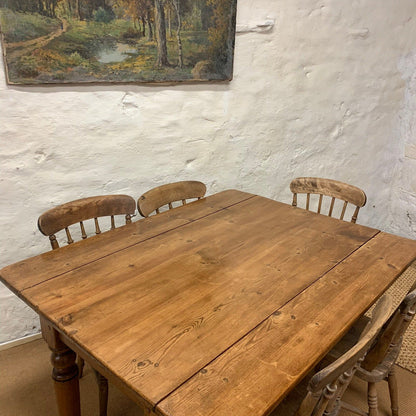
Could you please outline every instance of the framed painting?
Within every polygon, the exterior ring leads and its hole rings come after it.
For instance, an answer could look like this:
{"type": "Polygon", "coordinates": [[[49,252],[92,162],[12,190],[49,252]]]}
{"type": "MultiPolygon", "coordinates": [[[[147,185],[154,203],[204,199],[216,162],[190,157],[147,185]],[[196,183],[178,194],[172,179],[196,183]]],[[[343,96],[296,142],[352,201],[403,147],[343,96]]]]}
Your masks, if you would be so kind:
{"type": "Polygon", "coordinates": [[[235,32],[236,0],[0,0],[0,25],[7,82],[11,84],[114,83],[144,83],[206,81],[223,81],[232,79],[235,32]]]}

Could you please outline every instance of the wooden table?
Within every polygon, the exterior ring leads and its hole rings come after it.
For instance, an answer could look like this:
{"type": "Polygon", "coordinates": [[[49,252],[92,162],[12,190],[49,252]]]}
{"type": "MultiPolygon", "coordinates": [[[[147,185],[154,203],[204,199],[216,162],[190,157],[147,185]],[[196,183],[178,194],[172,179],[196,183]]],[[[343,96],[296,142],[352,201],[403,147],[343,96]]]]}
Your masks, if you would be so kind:
{"type": "Polygon", "coordinates": [[[233,190],[219,193],[196,202],[6,267],[0,273],[2,281],[46,320],[42,331],[51,349],[57,397],[61,415],[79,415],[78,384],[73,350],[80,354],[94,367],[144,408],[159,415],[180,416],[253,416],[267,414],[336,342],[359,316],[381,295],[416,256],[416,242],[366,227],[326,217],[258,196],[233,190]]]}

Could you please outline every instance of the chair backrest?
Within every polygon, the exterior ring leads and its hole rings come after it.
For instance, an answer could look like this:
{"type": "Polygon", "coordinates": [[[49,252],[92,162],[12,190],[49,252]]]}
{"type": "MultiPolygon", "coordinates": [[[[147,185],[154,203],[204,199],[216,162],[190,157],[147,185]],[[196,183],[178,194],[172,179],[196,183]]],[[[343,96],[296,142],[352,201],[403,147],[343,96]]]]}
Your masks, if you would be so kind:
{"type": "MultiPolygon", "coordinates": [[[[361,366],[365,371],[371,371],[377,366],[382,363],[384,363],[390,351],[394,348],[396,348],[398,354],[402,341],[403,336],[415,316],[416,306],[416,283],[415,283],[381,331],[377,339],[377,342],[371,348],[361,366]]],[[[387,365],[393,365],[395,361],[391,361],[387,365]]]]}
{"type": "Polygon", "coordinates": [[[321,178],[301,177],[293,180],[290,185],[290,189],[293,194],[293,200],[292,205],[296,207],[298,202],[297,197],[298,194],[306,194],[306,209],[310,210],[310,194],[319,194],[319,199],[317,212],[321,213],[323,198],[323,196],[332,197],[328,213],[328,216],[332,216],[336,199],[342,200],[344,202],[340,216],[341,221],[344,217],[349,202],[355,206],[355,210],[352,215],[351,222],[355,223],[358,215],[359,209],[365,205],[367,200],[365,192],[357,187],[341,182],[329,179],[321,178]]]}
{"type": "Polygon", "coordinates": [[[363,359],[378,334],[390,316],[392,308],[392,299],[388,294],[382,297],[373,312],[371,320],[363,332],[362,336],[354,346],[335,361],[314,375],[311,379],[308,385],[308,392],[305,398],[302,402],[296,416],[318,416],[330,414],[336,414],[341,402],[341,398],[349,384],[359,364],[363,359]]]}
{"type": "Polygon", "coordinates": [[[111,225],[111,229],[115,229],[115,224],[114,215],[124,215],[126,223],[131,223],[131,216],[134,215],[136,206],[135,201],[132,197],[125,195],[106,195],[102,196],[97,196],[75,200],[53,208],[47,211],[40,216],[38,220],[38,227],[42,234],[49,236],[50,242],[53,250],[60,247],[55,234],[61,230],[65,230],[68,244],[75,242],[68,227],[79,222],[82,240],[88,237],[83,222],[90,219],[94,219],[95,225],[95,233],[99,234],[101,231],[98,220],[99,217],[110,217],[111,225]]]}
{"type": "Polygon", "coordinates": [[[157,215],[160,211],[160,208],[166,205],[171,209],[173,208],[172,203],[180,201],[184,206],[187,199],[200,199],[206,194],[206,186],[202,182],[196,181],[181,181],[160,186],[152,189],[143,194],[138,200],[137,203],[139,213],[144,217],[148,217],[154,210],[157,215]]]}

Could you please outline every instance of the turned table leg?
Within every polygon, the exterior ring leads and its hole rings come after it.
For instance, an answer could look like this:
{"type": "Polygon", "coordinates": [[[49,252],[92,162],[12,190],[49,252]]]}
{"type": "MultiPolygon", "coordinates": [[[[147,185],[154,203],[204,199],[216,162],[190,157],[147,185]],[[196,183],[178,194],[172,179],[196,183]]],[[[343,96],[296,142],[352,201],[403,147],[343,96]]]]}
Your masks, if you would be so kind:
{"type": "Polygon", "coordinates": [[[99,415],[102,416],[107,416],[108,396],[108,383],[107,379],[98,372],[99,371],[94,370],[99,390],[99,415]]]}
{"type": "Polygon", "coordinates": [[[52,377],[54,381],[55,393],[60,416],[81,416],[80,405],[80,400],[78,376],[78,368],[76,364],[76,354],[62,342],[57,331],[45,322],[42,322],[42,334],[49,347],[52,352],[51,357],[51,361],[53,366],[52,377]]]}

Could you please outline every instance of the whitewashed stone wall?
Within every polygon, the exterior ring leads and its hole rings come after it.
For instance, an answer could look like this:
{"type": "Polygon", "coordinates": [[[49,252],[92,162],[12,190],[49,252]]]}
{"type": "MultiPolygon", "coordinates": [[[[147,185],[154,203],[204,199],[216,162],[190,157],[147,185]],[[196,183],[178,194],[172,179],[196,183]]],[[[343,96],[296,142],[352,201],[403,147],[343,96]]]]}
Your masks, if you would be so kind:
{"type": "MultiPolygon", "coordinates": [[[[207,85],[147,86],[7,87],[4,72],[0,69],[0,227],[1,267],[49,249],[48,240],[37,231],[36,221],[39,214],[54,205],[77,198],[106,193],[126,193],[136,197],[153,186],[172,181],[195,178],[206,182],[209,194],[228,188],[236,188],[284,201],[290,202],[289,182],[293,177],[305,175],[328,177],[356,184],[368,192],[369,204],[360,214],[359,222],[414,238],[416,227],[415,131],[416,65],[416,2],[412,0],[395,1],[391,0],[238,0],[238,25],[243,30],[274,19],[275,25],[271,31],[239,33],[236,39],[234,80],[228,84],[207,85]]],[[[5,288],[0,287],[0,343],[39,332],[37,317],[5,288]]]]}

